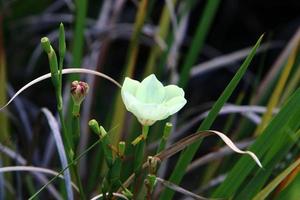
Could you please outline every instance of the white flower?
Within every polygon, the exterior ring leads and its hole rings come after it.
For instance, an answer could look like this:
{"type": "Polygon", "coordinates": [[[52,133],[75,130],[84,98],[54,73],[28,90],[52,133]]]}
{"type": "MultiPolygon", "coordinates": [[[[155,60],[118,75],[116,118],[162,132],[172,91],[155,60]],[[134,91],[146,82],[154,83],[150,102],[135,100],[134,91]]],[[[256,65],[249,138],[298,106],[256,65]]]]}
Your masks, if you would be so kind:
{"type": "Polygon", "coordinates": [[[169,85],[164,87],[160,81],[158,81],[155,75],[151,73],[151,75],[147,77],[141,82],[129,78],[125,78],[121,91],[122,98],[126,108],[128,111],[134,114],[142,125],[149,126],[156,122],[156,121],[165,119],[169,116],[177,112],[185,105],[187,101],[184,97],[184,90],[175,85],[169,85]]]}

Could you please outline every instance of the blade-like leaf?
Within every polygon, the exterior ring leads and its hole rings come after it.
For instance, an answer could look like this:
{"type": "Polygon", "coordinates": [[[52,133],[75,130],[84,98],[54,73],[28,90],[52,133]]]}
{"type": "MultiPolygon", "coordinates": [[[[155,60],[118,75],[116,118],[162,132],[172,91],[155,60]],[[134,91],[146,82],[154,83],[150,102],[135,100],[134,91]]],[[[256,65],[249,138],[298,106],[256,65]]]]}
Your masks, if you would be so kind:
{"type": "MultiPolygon", "coordinates": [[[[205,131],[200,131],[196,133],[190,135],[180,140],[166,149],[160,152],[153,157],[155,157],[162,161],[167,159],[172,156],[186,148],[186,147],[191,145],[198,141],[201,137],[202,138],[212,135],[218,135],[228,147],[232,150],[237,153],[250,155],[257,164],[257,165],[261,167],[262,166],[259,160],[253,152],[247,151],[243,151],[238,148],[226,135],[220,132],[212,130],[209,130],[205,131]]],[[[135,176],[134,172],[126,181],[123,185],[125,187],[129,187],[130,184],[135,176]]],[[[143,163],[143,169],[144,169],[148,166],[148,162],[143,163]]],[[[121,187],[118,191],[120,192],[120,189],[122,189],[121,187]]]]}
{"type": "Polygon", "coordinates": [[[218,7],[220,3],[220,0],[210,0],[212,1],[207,1],[203,13],[197,26],[198,27],[190,47],[182,69],[180,75],[179,84],[181,87],[185,87],[188,81],[190,75],[190,71],[192,67],[195,63],[203,46],[208,32],[215,16],[217,12],[216,12],[218,7]]]}
{"type": "MultiPolygon", "coordinates": [[[[101,77],[110,81],[120,88],[121,88],[121,85],[116,81],[110,77],[109,76],[97,71],[93,70],[86,69],[68,68],[69,69],[64,69],[62,70],[62,74],[69,74],[78,73],[95,75],[101,77]]],[[[13,97],[4,105],[0,108],[0,111],[4,109],[6,107],[19,95],[24,91],[35,84],[42,81],[47,79],[51,77],[51,73],[50,73],[43,75],[33,80],[27,84],[17,91],[13,97]]]]}
{"type": "Polygon", "coordinates": [[[280,174],[271,182],[262,190],[252,199],[254,200],[258,200],[267,198],[270,193],[288,176],[300,163],[300,159],[298,159],[293,163],[280,174]]]}
{"type": "Polygon", "coordinates": [[[290,56],[289,56],[286,64],[281,74],[279,79],[273,92],[268,103],[267,110],[263,116],[261,124],[258,126],[255,132],[256,135],[260,134],[262,131],[267,125],[271,119],[272,117],[272,112],[273,110],[277,105],[280,99],[281,95],[284,90],[286,83],[291,72],[296,59],[297,51],[298,47],[296,46],[292,51],[290,56]]]}
{"type": "MultiPolygon", "coordinates": [[[[216,118],[219,112],[231,95],[246,71],[249,65],[255,54],[256,50],[259,46],[262,40],[263,36],[261,36],[244,62],[236,74],[230,82],[219,98],[216,102],[205,120],[203,121],[198,129],[199,131],[209,129],[216,118]]],[[[171,175],[170,181],[176,184],[179,184],[184,175],[185,172],[188,165],[192,160],[201,143],[201,139],[195,143],[189,146],[186,150],[182,152],[174,170],[171,175]]],[[[163,200],[167,200],[172,199],[174,192],[170,190],[165,190],[159,199],[163,200]]]]}
{"type": "MultiPolygon", "coordinates": [[[[281,110],[265,129],[264,131],[256,141],[251,147],[250,150],[256,153],[260,157],[264,156],[268,152],[262,164],[266,165],[270,163],[273,158],[279,157],[279,154],[282,149],[287,149],[286,145],[288,144],[286,139],[290,137],[286,137],[292,135],[291,133],[295,132],[299,126],[300,104],[299,106],[300,98],[300,88],[295,93],[289,100],[282,108],[281,110]]],[[[246,158],[241,158],[237,164],[233,168],[225,180],[217,190],[214,194],[214,196],[219,197],[232,197],[238,190],[242,183],[243,184],[247,177],[253,169],[254,165],[246,158]]],[[[257,181],[255,185],[258,185],[257,181]]]]}
{"type": "MultiPolygon", "coordinates": [[[[0,174],[0,199],[4,199],[5,195],[4,182],[5,184],[3,174],[0,174]]],[[[0,167],[2,167],[2,160],[0,157],[0,167]]]]}
{"type": "MultiPolygon", "coordinates": [[[[6,167],[1,167],[0,170],[0,174],[8,172],[25,171],[29,172],[33,172],[33,174],[38,173],[48,174],[50,175],[57,176],[62,179],[65,179],[65,177],[61,175],[57,172],[50,169],[38,167],[32,166],[8,166],[6,167]]],[[[78,192],[79,192],[79,190],[77,186],[72,182],[71,183],[72,187],[78,192]]]]}
{"type": "MultiPolygon", "coordinates": [[[[67,157],[66,156],[65,149],[60,133],[58,124],[56,120],[52,114],[48,109],[44,108],[42,108],[42,111],[45,115],[48,121],[49,125],[54,137],[56,144],[58,152],[62,166],[62,168],[66,168],[68,165],[67,157]]],[[[68,169],[65,171],[64,172],[65,182],[67,191],[68,199],[72,199],[74,198],[72,189],[71,180],[70,170],[68,169]]]]}
{"type": "Polygon", "coordinates": [[[156,180],[161,183],[166,187],[170,188],[172,190],[182,194],[186,196],[189,196],[193,198],[193,199],[202,200],[207,200],[207,198],[200,196],[189,191],[177,185],[163,179],[158,177],[156,177],[156,180]]]}

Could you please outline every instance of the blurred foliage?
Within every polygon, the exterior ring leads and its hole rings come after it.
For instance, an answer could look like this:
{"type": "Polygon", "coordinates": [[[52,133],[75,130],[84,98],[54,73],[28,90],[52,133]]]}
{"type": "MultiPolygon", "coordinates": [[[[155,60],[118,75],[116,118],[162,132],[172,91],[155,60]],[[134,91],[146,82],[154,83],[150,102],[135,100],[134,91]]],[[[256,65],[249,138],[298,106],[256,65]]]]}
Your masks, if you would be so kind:
{"type": "MultiPolygon", "coordinates": [[[[0,158],[4,166],[32,165],[54,170],[62,174],[66,170],[60,161],[56,148],[60,153],[66,150],[73,182],[79,186],[82,182],[81,193],[89,199],[95,194],[128,188],[126,195],[140,187],[139,198],[168,199],[182,199],[190,194],[184,188],[196,195],[237,199],[299,199],[299,140],[300,92],[298,88],[300,83],[300,57],[299,48],[300,34],[299,1],[291,0],[278,2],[268,1],[208,0],[204,1],[190,0],[105,0],[99,1],[77,0],[38,1],[34,0],[0,0],[0,41],[0,107],[20,88],[33,79],[49,72],[48,63],[40,45],[40,38],[47,36],[56,52],[59,46],[58,24],[64,23],[67,49],[63,65],[64,69],[72,67],[100,71],[122,83],[126,76],[139,80],[154,72],[165,85],[177,84],[184,88],[188,102],[184,109],[173,117],[157,123],[150,128],[147,140],[140,148],[145,150],[144,158],[130,143],[143,132],[135,118],[126,111],[121,99],[119,88],[109,82],[84,74],[75,74],[63,76],[60,89],[55,91],[50,81],[45,81],[31,87],[0,113],[0,158]],[[230,156],[222,148],[223,144],[210,138],[193,141],[178,155],[173,156],[167,148],[176,146],[176,141],[183,141],[196,130],[216,129],[224,132],[238,144],[247,141],[253,141],[245,147],[257,154],[264,168],[260,169],[246,156],[230,156]],[[91,91],[81,105],[81,116],[72,116],[72,102],[68,101],[70,81],[75,79],[86,81],[90,86],[91,91]],[[64,134],[64,148],[58,147],[52,136],[53,130],[40,115],[43,107],[47,107],[54,116],[59,115],[64,134]],[[144,167],[138,179],[129,179],[136,165],[134,154],[139,158],[138,166],[147,161],[147,155],[159,155],[158,145],[161,150],[166,150],[166,160],[157,165],[158,171],[144,167]],[[109,138],[91,134],[88,123],[94,117],[102,128],[106,127],[109,138]],[[168,138],[163,137],[165,122],[172,122],[173,127],[168,138]],[[126,141],[126,151],[119,154],[119,141],[126,141]],[[260,46],[252,46],[262,33],[266,35],[260,46]],[[69,139],[75,142],[73,152],[69,152],[66,143],[69,139]],[[80,131],[80,138],[70,139],[73,130],[80,131]],[[57,107],[57,100],[64,97],[64,108],[57,107]],[[161,184],[153,185],[152,176],[158,176],[161,184]],[[199,160],[204,163],[197,164],[195,170],[188,168],[199,160]],[[125,185],[133,180],[135,188],[125,185]],[[6,138],[14,138],[7,143],[6,138]]],[[[36,175],[24,177],[19,173],[12,173],[12,179],[5,176],[6,186],[0,179],[0,189],[5,188],[3,196],[9,198],[27,198],[46,184],[36,175]]],[[[52,187],[40,193],[41,198],[49,198],[49,194],[64,197],[70,192],[64,189],[69,181],[56,181],[56,177],[51,179],[52,187]]]]}

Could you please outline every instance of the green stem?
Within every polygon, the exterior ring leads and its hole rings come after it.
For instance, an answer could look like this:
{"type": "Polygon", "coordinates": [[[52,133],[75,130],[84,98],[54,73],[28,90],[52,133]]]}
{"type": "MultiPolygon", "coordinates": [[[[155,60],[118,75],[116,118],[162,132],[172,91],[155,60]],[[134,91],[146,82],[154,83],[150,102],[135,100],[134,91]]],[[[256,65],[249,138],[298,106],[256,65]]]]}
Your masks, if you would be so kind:
{"type": "MultiPolygon", "coordinates": [[[[79,116],[80,109],[80,105],[73,104],[75,105],[73,105],[72,126],[72,136],[73,148],[76,149],[78,138],[79,140],[80,134],[80,114],[79,116]]],[[[75,178],[79,188],[80,194],[81,199],[86,199],[85,197],[85,193],[83,189],[82,182],[78,172],[78,169],[75,164],[72,166],[75,178]]]]}
{"type": "MultiPolygon", "coordinates": [[[[72,144],[70,139],[69,139],[67,131],[64,120],[62,107],[58,107],[60,106],[57,107],[61,124],[62,130],[62,134],[64,142],[65,140],[66,150],[69,162],[72,161],[73,157],[74,157],[74,153],[72,148],[73,144],[72,144]]],[[[59,97],[56,98],[59,99],[59,97]]]]}
{"type": "Polygon", "coordinates": [[[165,125],[163,136],[160,142],[159,146],[157,150],[157,154],[164,150],[166,146],[167,141],[172,129],[172,124],[168,122],[165,125]]]}
{"type": "Polygon", "coordinates": [[[149,130],[149,126],[143,126],[142,129],[142,137],[140,137],[141,139],[137,144],[135,148],[134,157],[134,173],[136,174],[134,184],[134,195],[137,195],[137,193],[139,190],[140,187],[139,180],[140,182],[139,177],[141,173],[141,170],[144,157],[145,148],[146,144],[146,140],[149,130]]]}
{"type": "Polygon", "coordinates": [[[42,192],[47,186],[53,182],[61,175],[70,167],[75,164],[78,160],[85,155],[98,144],[100,143],[100,139],[99,139],[88,148],[80,154],[73,160],[63,169],[55,176],[51,179],[44,185],[34,194],[28,199],[31,200],[32,200],[38,196],[40,192],[42,192]]]}
{"type": "Polygon", "coordinates": [[[77,169],[75,164],[73,165],[72,166],[74,173],[77,184],[79,188],[80,198],[81,200],[85,200],[86,198],[83,188],[83,187],[78,171],[78,169],[77,169]]]}

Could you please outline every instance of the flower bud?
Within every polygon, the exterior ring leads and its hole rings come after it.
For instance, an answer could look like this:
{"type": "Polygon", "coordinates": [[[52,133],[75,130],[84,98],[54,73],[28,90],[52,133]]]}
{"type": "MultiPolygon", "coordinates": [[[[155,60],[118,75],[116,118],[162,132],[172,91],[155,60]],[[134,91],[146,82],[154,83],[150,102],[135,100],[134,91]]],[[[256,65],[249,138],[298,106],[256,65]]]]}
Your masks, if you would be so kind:
{"type": "Polygon", "coordinates": [[[158,165],[159,161],[160,161],[158,157],[155,157],[149,156],[147,160],[149,169],[149,173],[152,174],[156,174],[156,172],[158,165]]]}
{"type": "Polygon", "coordinates": [[[66,49],[65,35],[64,26],[61,22],[60,24],[59,31],[59,53],[60,59],[63,59],[65,55],[66,49]]]}
{"type": "Polygon", "coordinates": [[[126,144],[124,141],[120,141],[118,147],[119,156],[122,157],[123,157],[125,152],[126,144]]]}
{"type": "Polygon", "coordinates": [[[103,126],[100,126],[100,134],[101,138],[104,138],[107,134],[107,133],[103,126]]]}
{"type": "Polygon", "coordinates": [[[95,119],[91,119],[93,120],[90,120],[88,124],[92,131],[98,135],[102,134],[100,132],[100,128],[98,123],[95,119]]]}
{"type": "Polygon", "coordinates": [[[89,88],[88,84],[84,82],[80,81],[73,81],[71,85],[71,92],[73,101],[75,105],[80,105],[86,96],[88,92],[89,88]]]}
{"type": "Polygon", "coordinates": [[[52,82],[55,88],[59,88],[58,87],[60,83],[59,81],[58,70],[58,66],[57,57],[55,52],[51,45],[51,44],[48,38],[47,37],[43,37],[41,40],[41,44],[44,51],[47,53],[50,67],[51,76],[52,82]]]}

